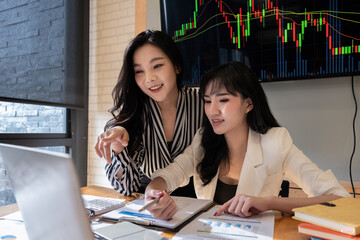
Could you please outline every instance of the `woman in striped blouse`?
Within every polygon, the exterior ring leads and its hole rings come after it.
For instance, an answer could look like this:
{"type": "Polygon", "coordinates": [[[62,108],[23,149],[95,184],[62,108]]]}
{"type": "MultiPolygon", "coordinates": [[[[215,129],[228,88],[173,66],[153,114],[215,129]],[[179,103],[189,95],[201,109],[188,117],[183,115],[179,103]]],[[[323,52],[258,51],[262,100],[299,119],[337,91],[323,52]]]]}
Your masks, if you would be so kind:
{"type": "MultiPolygon", "coordinates": [[[[129,44],[126,49],[120,74],[116,85],[112,92],[115,106],[109,110],[114,117],[106,123],[104,134],[99,135],[95,148],[98,156],[106,159],[106,174],[114,189],[125,195],[130,195],[134,192],[142,192],[149,182],[153,172],[166,166],[190,144],[197,130],[201,125],[203,114],[203,103],[197,89],[190,88],[181,86],[183,66],[180,52],[171,37],[160,31],[154,31],[146,30],[135,37],[129,44]]],[[[177,195],[195,196],[192,182],[185,189],[179,190],[177,195]]]]}

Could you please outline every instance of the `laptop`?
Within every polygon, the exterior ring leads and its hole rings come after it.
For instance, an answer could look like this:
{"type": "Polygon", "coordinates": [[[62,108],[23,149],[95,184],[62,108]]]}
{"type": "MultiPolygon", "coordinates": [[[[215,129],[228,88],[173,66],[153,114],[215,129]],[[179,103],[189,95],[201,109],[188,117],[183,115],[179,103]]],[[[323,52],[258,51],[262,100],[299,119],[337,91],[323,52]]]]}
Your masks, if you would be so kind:
{"type": "Polygon", "coordinates": [[[38,240],[69,239],[85,240],[94,239],[94,235],[90,227],[90,223],[88,217],[88,213],[84,207],[80,191],[80,187],[71,157],[67,154],[53,152],[26,147],[4,144],[0,144],[0,163],[4,162],[18,206],[22,214],[25,225],[29,238],[38,240]]]}

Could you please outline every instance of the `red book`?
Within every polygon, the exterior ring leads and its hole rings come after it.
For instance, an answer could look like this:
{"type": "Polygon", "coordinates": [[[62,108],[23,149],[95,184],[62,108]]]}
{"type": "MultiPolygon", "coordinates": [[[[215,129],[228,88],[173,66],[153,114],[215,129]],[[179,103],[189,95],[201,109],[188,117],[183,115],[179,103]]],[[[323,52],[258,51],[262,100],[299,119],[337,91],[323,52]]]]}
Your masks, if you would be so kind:
{"type": "Polygon", "coordinates": [[[360,235],[354,236],[346,234],[336,231],[323,227],[313,224],[303,222],[305,223],[300,223],[298,226],[298,232],[302,234],[320,238],[330,240],[347,240],[351,239],[360,240],[360,235]]]}

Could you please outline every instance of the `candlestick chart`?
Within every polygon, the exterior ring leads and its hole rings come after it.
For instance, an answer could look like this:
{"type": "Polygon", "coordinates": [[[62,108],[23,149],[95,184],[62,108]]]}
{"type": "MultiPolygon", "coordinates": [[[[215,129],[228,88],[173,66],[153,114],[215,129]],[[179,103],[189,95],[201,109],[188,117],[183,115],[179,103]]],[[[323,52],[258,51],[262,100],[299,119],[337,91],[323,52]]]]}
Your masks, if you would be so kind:
{"type": "Polygon", "coordinates": [[[189,85],[198,85],[202,75],[210,68],[229,61],[240,61],[246,63],[258,77],[260,81],[277,81],[307,79],[326,77],[350,75],[359,75],[360,71],[360,1],[316,0],[318,1],[300,0],[189,0],[181,1],[161,0],[161,14],[162,30],[171,35],[177,44],[183,56],[185,65],[184,84],[189,85]]]}

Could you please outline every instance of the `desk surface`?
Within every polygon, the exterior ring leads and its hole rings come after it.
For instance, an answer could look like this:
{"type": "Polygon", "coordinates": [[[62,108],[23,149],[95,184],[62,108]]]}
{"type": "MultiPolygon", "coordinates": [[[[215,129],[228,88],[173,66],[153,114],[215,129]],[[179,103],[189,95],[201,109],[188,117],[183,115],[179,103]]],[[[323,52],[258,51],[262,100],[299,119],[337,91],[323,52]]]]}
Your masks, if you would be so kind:
{"type": "MultiPolygon", "coordinates": [[[[274,240],[286,240],[290,239],[294,240],[309,239],[309,237],[298,233],[298,225],[300,221],[294,219],[290,216],[282,216],[281,213],[276,213],[275,217],[274,240]]],[[[107,188],[95,186],[82,187],[81,190],[82,194],[86,194],[106,197],[119,198],[124,198],[130,201],[135,199],[137,197],[124,197],[120,195],[115,190],[107,188]]],[[[164,234],[167,237],[171,237],[175,234],[169,232],[164,234]]]]}
{"type": "MultiPolygon", "coordinates": [[[[304,235],[299,234],[297,227],[300,222],[294,219],[290,216],[282,216],[281,213],[276,213],[275,218],[274,240],[286,240],[290,239],[295,240],[305,239],[309,239],[309,237],[304,235]]],[[[136,199],[136,196],[128,197],[121,196],[119,193],[112,189],[103,187],[95,186],[89,186],[81,188],[81,193],[84,194],[99,196],[105,197],[118,198],[125,199],[129,201],[136,199]]],[[[18,210],[16,204],[0,207],[0,217],[9,214],[18,210]]],[[[165,232],[163,235],[170,238],[175,234],[170,232],[165,232]]]]}

